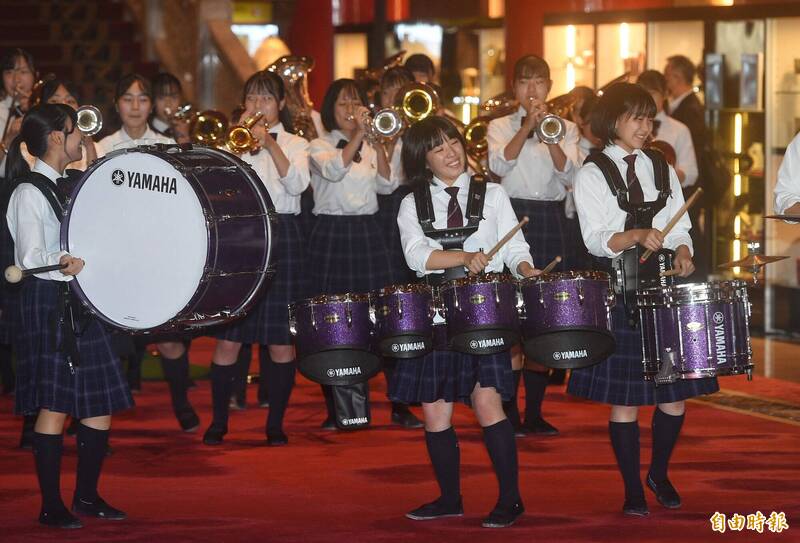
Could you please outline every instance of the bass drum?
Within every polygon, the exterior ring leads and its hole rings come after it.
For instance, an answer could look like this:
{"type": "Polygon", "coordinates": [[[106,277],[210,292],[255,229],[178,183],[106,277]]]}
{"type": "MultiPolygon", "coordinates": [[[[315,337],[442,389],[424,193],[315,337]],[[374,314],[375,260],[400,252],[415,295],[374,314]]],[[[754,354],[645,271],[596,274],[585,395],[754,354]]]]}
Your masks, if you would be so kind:
{"type": "Polygon", "coordinates": [[[93,163],[74,188],[61,227],[61,248],[86,260],[86,266],[72,282],[73,291],[90,312],[111,326],[131,332],[164,332],[216,325],[244,315],[263,290],[272,273],[275,212],[267,190],[249,165],[229,153],[210,148],[169,145],[156,145],[116,151],[93,163]]]}

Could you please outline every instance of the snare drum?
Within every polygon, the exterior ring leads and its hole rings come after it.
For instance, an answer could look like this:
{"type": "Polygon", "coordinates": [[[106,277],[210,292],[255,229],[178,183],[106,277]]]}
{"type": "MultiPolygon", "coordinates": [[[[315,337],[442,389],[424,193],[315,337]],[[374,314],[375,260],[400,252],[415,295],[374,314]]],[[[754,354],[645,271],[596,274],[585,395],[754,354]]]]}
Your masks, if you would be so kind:
{"type": "Polygon", "coordinates": [[[676,379],[695,379],[744,373],[751,375],[753,368],[749,329],[750,307],[745,283],[741,281],[726,281],[718,283],[694,283],[642,289],[637,292],[637,303],[639,308],[643,346],[645,378],[662,383],[672,382],[676,379]]]}
{"type": "Polygon", "coordinates": [[[611,328],[611,309],[616,304],[608,273],[593,271],[571,271],[543,275],[524,279],[521,283],[521,292],[524,303],[524,310],[521,322],[526,356],[532,360],[553,368],[573,369],[586,367],[602,361],[615,351],[616,344],[611,328]]]}
{"type": "Polygon", "coordinates": [[[450,280],[439,288],[446,322],[448,343],[450,348],[463,353],[480,355],[498,353],[508,350],[519,341],[519,327],[518,306],[521,302],[518,293],[517,283],[510,274],[490,273],[450,280]]]}
{"type": "Polygon", "coordinates": [[[401,285],[393,285],[373,292],[372,298],[374,303],[375,325],[378,349],[383,356],[395,358],[412,358],[422,356],[432,349],[432,332],[434,311],[431,287],[423,282],[401,285]]]}
{"type": "Polygon", "coordinates": [[[75,294],[91,312],[107,324],[132,332],[168,331],[219,324],[245,314],[265,287],[272,272],[272,242],[275,214],[269,195],[262,182],[249,165],[229,153],[209,148],[156,145],[113,152],[91,165],[73,190],[61,227],[61,248],[86,260],[86,266],[71,283],[75,294]]]}
{"type": "Polygon", "coordinates": [[[290,332],[295,338],[298,360],[298,370],[308,378],[323,385],[350,385],[366,381],[381,369],[381,358],[371,351],[373,336],[373,315],[369,294],[344,294],[340,295],[322,295],[289,305],[289,322],[290,332]]]}

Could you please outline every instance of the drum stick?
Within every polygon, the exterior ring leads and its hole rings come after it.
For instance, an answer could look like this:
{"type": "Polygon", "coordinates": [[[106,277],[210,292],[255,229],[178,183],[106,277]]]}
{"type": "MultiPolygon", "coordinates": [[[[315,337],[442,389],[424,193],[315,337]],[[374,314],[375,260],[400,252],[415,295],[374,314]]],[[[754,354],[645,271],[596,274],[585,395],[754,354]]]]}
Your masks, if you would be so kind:
{"type": "MultiPolygon", "coordinates": [[[[684,204],[672,218],[662,232],[662,236],[666,236],[682,217],[695,202],[703,191],[703,188],[698,188],[694,193],[684,204]]],[[[642,265],[654,252],[649,249],[644,252],[639,261],[642,265]]]]}
{"type": "Polygon", "coordinates": [[[504,236],[487,254],[487,257],[490,261],[496,253],[523,227],[529,222],[529,216],[524,216],[521,221],[504,236]]]}
{"type": "Polygon", "coordinates": [[[8,266],[4,272],[5,279],[10,283],[17,283],[27,276],[36,274],[65,269],[68,264],[55,264],[57,265],[52,265],[28,269],[22,269],[14,265],[8,266]]]}
{"type": "Polygon", "coordinates": [[[677,269],[672,269],[670,270],[666,270],[659,273],[660,277],[667,277],[677,275],[681,273],[681,270],[677,269]]]}
{"type": "Polygon", "coordinates": [[[549,273],[556,265],[562,261],[562,257],[560,256],[556,256],[542,271],[542,275],[549,273]]]}

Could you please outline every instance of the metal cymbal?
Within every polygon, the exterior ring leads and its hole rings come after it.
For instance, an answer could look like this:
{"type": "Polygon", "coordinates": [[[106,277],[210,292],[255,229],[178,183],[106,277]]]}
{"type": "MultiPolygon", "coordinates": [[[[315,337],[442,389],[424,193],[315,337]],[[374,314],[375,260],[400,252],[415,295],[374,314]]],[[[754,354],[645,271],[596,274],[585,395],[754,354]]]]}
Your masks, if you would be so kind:
{"type": "Polygon", "coordinates": [[[745,258],[720,265],[719,268],[724,268],[728,269],[737,267],[748,268],[754,268],[789,258],[788,256],[770,256],[758,254],[750,254],[745,258]]]}
{"type": "Polygon", "coordinates": [[[768,215],[763,218],[771,219],[784,220],[789,222],[800,223],[800,215],[785,215],[778,214],[774,215],[768,215]]]}

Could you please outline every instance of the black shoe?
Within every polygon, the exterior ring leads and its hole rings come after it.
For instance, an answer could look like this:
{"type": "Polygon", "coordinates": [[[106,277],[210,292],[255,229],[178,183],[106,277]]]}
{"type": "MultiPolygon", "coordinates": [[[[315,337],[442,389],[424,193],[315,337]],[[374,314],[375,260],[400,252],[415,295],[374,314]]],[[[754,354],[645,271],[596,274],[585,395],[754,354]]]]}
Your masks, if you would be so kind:
{"type": "Polygon", "coordinates": [[[188,404],[175,410],[175,415],[183,432],[189,433],[194,432],[199,428],[200,420],[191,405],[188,404]]]}
{"type": "Polygon", "coordinates": [[[681,499],[676,490],[667,478],[663,482],[657,483],[653,480],[649,473],[646,482],[648,487],[654,492],[658,502],[664,507],[672,509],[676,509],[681,507],[681,499]]]}
{"type": "Polygon", "coordinates": [[[68,511],[63,505],[61,509],[54,511],[41,511],[40,513],[39,520],[40,524],[50,527],[65,529],[76,529],[84,527],[79,519],[68,511]]]}
{"type": "Polygon", "coordinates": [[[223,439],[227,432],[227,428],[221,428],[216,426],[212,423],[206,431],[203,437],[203,443],[206,445],[214,446],[222,444],[223,439]]]}
{"type": "Polygon", "coordinates": [[[83,499],[75,498],[72,505],[72,512],[77,515],[94,517],[105,520],[115,520],[113,521],[125,520],[127,517],[126,513],[111,506],[98,496],[94,501],[88,501],[83,499]]]}
{"type": "Polygon", "coordinates": [[[518,425],[514,425],[513,430],[514,428],[514,435],[518,438],[525,437],[528,435],[528,431],[524,425],[520,424],[518,425]]]}
{"type": "Polygon", "coordinates": [[[645,517],[649,515],[649,511],[645,500],[642,497],[641,501],[637,500],[632,500],[626,499],[623,506],[623,513],[628,516],[645,517]]]}
{"type": "Polygon", "coordinates": [[[511,506],[503,506],[499,504],[492,511],[482,522],[482,527],[489,528],[503,528],[511,526],[525,511],[524,507],[520,501],[511,506]]]}
{"type": "Polygon", "coordinates": [[[267,446],[283,446],[288,445],[288,438],[286,434],[282,432],[275,433],[267,433],[267,446]]]}
{"type": "Polygon", "coordinates": [[[527,435],[554,436],[559,434],[559,430],[550,424],[541,417],[538,417],[532,421],[526,420],[522,427],[527,431],[527,435]]]}
{"type": "Polygon", "coordinates": [[[327,430],[337,430],[338,428],[333,418],[329,417],[327,417],[323,422],[321,426],[322,429],[327,430]]]}
{"type": "Polygon", "coordinates": [[[231,410],[242,411],[247,409],[247,405],[245,400],[235,397],[237,396],[232,396],[229,403],[229,407],[231,410]]]}
{"type": "Polygon", "coordinates": [[[420,428],[425,425],[409,410],[405,410],[403,411],[393,411],[391,415],[391,422],[400,426],[411,429],[420,428]]]}
{"type": "Polygon", "coordinates": [[[463,506],[461,497],[456,504],[450,505],[443,503],[440,498],[433,502],[425,504],[407,513],[406,517],[413,520],[432,520],[451,517],[463,516],[463,506]]]}

